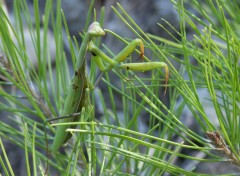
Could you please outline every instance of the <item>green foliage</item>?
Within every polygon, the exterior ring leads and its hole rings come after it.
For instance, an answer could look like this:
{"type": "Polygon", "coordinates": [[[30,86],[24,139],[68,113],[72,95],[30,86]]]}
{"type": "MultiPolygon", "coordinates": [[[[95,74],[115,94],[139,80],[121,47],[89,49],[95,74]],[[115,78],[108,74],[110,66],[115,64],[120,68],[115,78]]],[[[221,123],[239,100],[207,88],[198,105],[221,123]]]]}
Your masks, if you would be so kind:
{"type": "MultiPolygon", "coordinates": [[[[0,90],[1,99],[0,108],[6,115],[1,115],[0,128],[0,141],[1,151],[0,164],[5,175],[14,175],[14,168],[12,168],[6,145],[11,143],[25,151],[26,175],[44,175],[48,159],[49,163],[48,174],[73,175],[161,175],[168,173],[175,175],[200,175],[195,169],[199,163],[208,162],[228,162],[239,166],[240,137],[238,131],[240,127],[239,119],[240,114],[239,55],[240,50],[238,26],[239,22],[238,14],[239,6],[237,2],[233,1],[229,3],[222,0],[214,1],[207,0],[202,4],[193,0],[191,4],[198,16],[185,9],[183,1],[172,1],[180,16],[180,32],[164,20],[162,21],[176,32],[177,37],[167,31],[172,37],[172,41],[150,34],[144,33],[119,4],[112,8],[126,26],[135,33],[136,37],[141,39],[146,47],[152,54],[150,59],[144,57],[145,61],[153,61],[164,62],[169,66],[170,77],[168,87],[169,103],[167,107],[159,97],[165,93],[159,88],[164,87],[164,74],[161,69],[155,69],[149,77],[145,78],[140,74],[115,68],[109,73],[104,73],[101,80],[106,86],[107,94],[98,88],[90,92],[91,104],[86,110],[81,112],[80,121],[69,124],[78,124],[79,128],[66,130],[73,134],[73,139],[67,143],[62,152],[51,153],[49,160],[46,152],[46,146],[44,130],[44,121],[52,117],[57,117],[62,111],[72,75],[69,69],[64,48],[62,28],[65,28],[68,39],[73,68],[75,68],[76,59],[78,55],[79,46],[75,38],[70,36],[65,19],[60,7],[60,0],[57,1],[56,12],[54,13],[52,1],[46,1],[44,12],[44,18],[40,14],[37,0],[34,0],[34,25],[27,5],[25,1],[14,1],[15,24],[10,23],[8,15],[0,7],[0,50],[2,54],[0,72],[2,80],[0,90]],[[32,63],[27,52],[24,33],[24,25],[28,28],[37,58],[37,67],[32,63]],[[188,108],[200,129],[197,133],[193,131],[181,121],[180,117],[184,115],[184,108],[188,108]],[[56,49],[55,70],[52,66],[48,41],[48,33],[50,24],[53,30],[56,49]],[[215,111],[218,123],[213,123],[203,103],[199,90],[205,90],[209,95],[206,100],[215,111]],[[144,133],[140,131],[139,121],[141,116],[149,121],[149,129],[144,133]],[[191,161],[195,164],[188,168],[179,167],[176,163],[177,159],[191,161]],[[98,102],[103,110],[103,114],[100,118],[95,116],[93,108],[98,102]],[[190,28],[193,32],[192,39],[187,38],[186,28],[190,28]],[[182,152],[185,150],[203,154],[198,156],[182,152]],[[210,152],[213,150],[220,150],[224,156],[210,152]],[[113,79],[119,79],[118,85],[113,84],[113,79]],[[178,70],[173,66],[172,61],[179,66],[178,70]],[[115,101],[120,95],[120,104],[115,101]]],[[[94,85],[97,79],[97,68],[92,61],[88,80],[94,85]]],[[[48,141],[52,143],[56,126],[65,124],[55,123],[47,126],[48,141]]],[[[117,41],[128,44],[131,40],[120,37],[110,31],[105,31],[117,41]]],[[[92,21],[92,6],[94,1],[91,1],[86,26],[92,21]]],[[[115,56],[105,45],[101,45],[110,57],[115,56]]],[[[99,22],[103,23],[103,10],[99,22]]],[[[167,30],[163,25],[158,24],[163,30],[167,30]]],[[[233,175],[238,173],[228,171],[233,175]]],[[[94,43],[101,43],[99,39],[94,43]]]]}

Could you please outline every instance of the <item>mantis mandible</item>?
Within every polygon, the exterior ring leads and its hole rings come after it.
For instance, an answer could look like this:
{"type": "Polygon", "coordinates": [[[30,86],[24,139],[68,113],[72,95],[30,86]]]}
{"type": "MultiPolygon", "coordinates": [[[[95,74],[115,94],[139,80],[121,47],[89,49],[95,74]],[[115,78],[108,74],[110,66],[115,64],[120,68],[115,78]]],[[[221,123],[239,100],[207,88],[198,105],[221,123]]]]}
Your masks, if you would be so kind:
{"type": "MultiPolygon", "coordinates": [[[[130,43],[117,55],[112,59],[106,55],[99,49],[95,46],[92,40],[93,37],[97,37],[105,35],[105,31],[103,30],[98,22],[93,22],[89,27],[87,32],[86,32],[80,48],[79,55],[76,65],[76,69],[73,76],[70,87],[68,91],[63,111],[62,116],[69,116],[81,112],[83,107],[89,106],[87,100],[86,93],[86,89],[90,88],[90,84],[88,80],[87,76],[85,72],[85,56],[88,51],[92,52],[93,56],[100,56],[98,57],[93,57],[97,65],[102,72],[110,71],[114,67],[118,67],[124,69],[135,71],[146,71],[151,70],[156,68],[160,68],[164,67],[166,74],[165,80],[167,85],[168,80],[169,76],[168,66],[163,62],[157,62],[135,63],[128,63],[124,64],[122,63],[139,44],[140,48],[141,56],[142,58],[144,54],[144,47],[143,42],[139,39],[134,40],[130,43]]],[[[71,136],[71,134],[64,131],[72,126],[57,126],[56,132],[54,140],[50,150],[55,153],[71,136]]],[[[79,117],[75,116],[70,117],[72,118],[61,119],[61,123],[68,122],[77,121],[79,117]]],[[[166,86],[165,91],[166,93],[166,86]]]]}

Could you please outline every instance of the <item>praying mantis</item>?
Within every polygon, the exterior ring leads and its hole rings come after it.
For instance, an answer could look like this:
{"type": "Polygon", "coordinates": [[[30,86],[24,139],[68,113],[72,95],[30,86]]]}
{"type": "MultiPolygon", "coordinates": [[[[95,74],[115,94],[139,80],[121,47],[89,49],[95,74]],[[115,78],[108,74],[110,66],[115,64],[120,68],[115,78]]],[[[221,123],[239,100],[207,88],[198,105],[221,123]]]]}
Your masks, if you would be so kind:
{"type": "MultiPolygon", "coordinates": [[[[114,67],[135,71],[147,71],[155,69],[164,67],[166,75],[165,80],[167,85],[169,74],[168,67],[166,63],[162,62],[128,63],[122,63],[131,53],[139,44],[140,48],[140,56],[143,57],[144,53],[144,46],[142,40],[136,39],[131,42],[118,54],[112,59],[102,52],[99,48],[94,45],[93,40],[92,42],[93,37],[99,37],[105,35],[105,31],[103,30],[98,22],[93,22],[89,27],[83,39],[79,52],[79,56],[76,63],[76,69],[69,88],[64,106],[63,112],[60,116],[69,116],[81,112],[84,107],[89,106],[87,99],[86,90],[90,88],[90,84],[88,80],[87,76],[85,72],[85,55],[89,50],[92,54],[94,60],[99,68],[101,72],[106,72],[110,70],[114,67]]],[[[70,126],[64,125],[66,126],[57,126],[55,137],[52,145],[50,148],[50,152],[56,152],[62,145],[68,141],[72,134],[66,132],[66,129],[72,127],[70,126]]],[[[73,116],[70,118],[60,119],[62,123],[75,121],[79,120],[77,116],[73,116]]],[[[166,93],[166,86],[165,91],[166,93]]]]}

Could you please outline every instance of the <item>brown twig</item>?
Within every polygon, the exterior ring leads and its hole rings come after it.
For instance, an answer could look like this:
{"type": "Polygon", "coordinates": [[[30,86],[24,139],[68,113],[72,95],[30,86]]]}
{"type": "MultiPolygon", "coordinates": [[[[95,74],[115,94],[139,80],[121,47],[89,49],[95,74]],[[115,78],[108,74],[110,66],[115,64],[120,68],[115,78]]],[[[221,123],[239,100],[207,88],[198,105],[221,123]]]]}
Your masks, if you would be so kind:
{"type": "Polygon", "coordinates": [[[229,148],[226,144],[224,140],[219,133],[215,131],[216,132],[206,132],[206,134],[208,137],[212,142],[215,146],[216,148],[224,152],[224,153],[227,157],[231,159],[232,163],[240,167],[240,161],[229,148]]]}

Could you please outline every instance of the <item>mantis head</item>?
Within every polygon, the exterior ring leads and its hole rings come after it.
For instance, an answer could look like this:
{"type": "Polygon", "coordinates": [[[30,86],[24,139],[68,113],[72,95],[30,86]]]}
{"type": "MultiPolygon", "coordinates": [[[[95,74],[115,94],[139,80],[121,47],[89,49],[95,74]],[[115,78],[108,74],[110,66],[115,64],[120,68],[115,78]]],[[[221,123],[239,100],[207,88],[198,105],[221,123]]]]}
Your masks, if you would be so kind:
{"type": "Polygon", "coordinates": [[[96,37],[102,36],[105,35],[105,31],[103,30],[98,22],[94,22],[89,26],[88,31],[88,32],[91,36],[96,37]]]}

